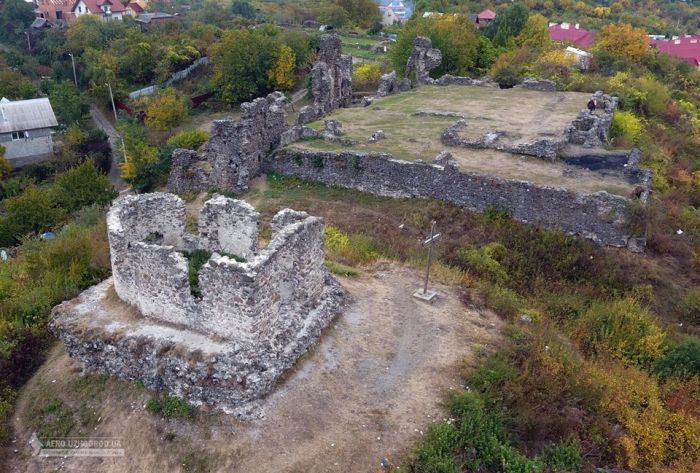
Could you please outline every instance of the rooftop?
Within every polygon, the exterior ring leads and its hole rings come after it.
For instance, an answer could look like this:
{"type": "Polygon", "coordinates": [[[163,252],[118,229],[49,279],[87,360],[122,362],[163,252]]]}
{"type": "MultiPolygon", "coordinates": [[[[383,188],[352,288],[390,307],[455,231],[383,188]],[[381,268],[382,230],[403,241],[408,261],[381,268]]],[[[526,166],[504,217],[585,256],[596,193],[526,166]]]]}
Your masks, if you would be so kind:
{"type": "Polygon", "coordinates": [[[41,98],[36,99],[10,102],[6,99],[0,100],[0,133],[10,133],[16,131],[20,131],[53,127],[58,125],[57,121],[48,98],[41,98]]]}
{"type": "Polygon", "coordinates": [[[595,42],[597,35],[587,30],[580,28],[578,24],[565,23],[550,25],[549,30],[550,37],[553,41],[557,41],[561,42],[566,41],[570,41],[582,48],[588,48],[595,42]]]}

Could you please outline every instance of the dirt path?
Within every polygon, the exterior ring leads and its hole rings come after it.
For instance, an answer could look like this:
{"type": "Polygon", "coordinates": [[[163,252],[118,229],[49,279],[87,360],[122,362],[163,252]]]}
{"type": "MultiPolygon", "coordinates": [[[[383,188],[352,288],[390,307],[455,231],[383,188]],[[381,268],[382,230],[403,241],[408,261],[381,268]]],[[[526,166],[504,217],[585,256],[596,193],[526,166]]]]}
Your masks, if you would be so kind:
{"type": "Polygon", "coordinates": [[[31,433],[22,422],[31,392],[44,382],[60,394],[60,383],[77,378],[76,363],[61,354],[46,363],[25,389],[16,415],[17,443],[24,450],[15,457],[10,471],[91,471],[125,472],[178,471],[188,457],[207,465],[202,471],[279,472],[356,472],[381,471],[380,462],[385,459],[399,466],[432,421],[443,419],[444,412],[440,405],[448,391],[461,389],[460,369],[471,363],[474,344],[489,345],[496,343],[499,319],[463,308],[457,289],[435,286],[441,297],[432,305],[413,299],[410,294],[422,284],[419,271],[396,264],[383,263],[359,278],[343,278],[342,283],[352,298],[346,309],[325,332],[320,343],[302,359],[283,383],[261,403],[260,418],[252,421],[234,420],[222,414],[194,424],[162,421],[144,412],[142,407],[147,394],[126,396],[117,389],[101,402],[101,419],[94,436],[124,438],[125,457],[120,459],[69,458],[43,459],[29,456],[26,444],[31,433]],[[163,441],[165,431],[176,433],[174,440],[163,441]]]}
{"type": "Polygon", "coordinates": [[[112,124],[100,109],[93,104],[92,103],[90,110],[90,114],[97,126],[108,134],[110,143],[112,150],[112,162],[109,174],[108,175],[109,180],[118,190],[122,190],[127,187],[121,177],[119,163],[119,149],[121,143],[116,130],[112,124]]]}

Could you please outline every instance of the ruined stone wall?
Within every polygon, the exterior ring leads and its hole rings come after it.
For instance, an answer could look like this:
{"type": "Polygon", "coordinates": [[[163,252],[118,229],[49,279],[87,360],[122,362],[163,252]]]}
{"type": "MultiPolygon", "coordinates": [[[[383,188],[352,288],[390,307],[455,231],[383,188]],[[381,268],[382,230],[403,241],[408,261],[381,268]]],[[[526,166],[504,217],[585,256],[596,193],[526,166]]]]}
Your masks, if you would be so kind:
{"type": "Polygon", "coordinates": [[[489,206],[509,209],[514,220],[530,224],[537,224],[613,246],[626,246],[631,237],[624,228],[624,212],[628,201],[624,197],[613,195],[603,191],[592,194],[576,193],[564,188],[539,186],[525,181],[508,181],[494,177],[461,172],[455,162],[449,162],[442,166],[396,160],[389,154],[348,152],[340,153],[291,149],[284,149],[277,152],[266,160],[266,169],[288,175],[395,198],[436,198],[473,211],[482,212],[489,206]]]}
{"type": "Polygon", "coordinates": [[[324,241],[323,222],[304,213],[285,210],[275,220],[273,237],[267,248],[259,252],[257,240],[259,229],[257,212],[247,203],[219,196],[205,203],[200,216],[198,237],[185,232],[185,209],[183,200],[170,194],[153,193],[140,196],[128,196],[116,201],[108,214],[108,231],[112,256],[115,290],[121,299],[137,307],[143,316],[249,344],[271,336],[283,336],[302,322],[305,313],[318,302],[324,287],[324,241]],[[204,248],[214,253],[199,272],[199,286],[202,298],[191,295],[187,259],[178,251],[204,248]],[[241,263],[216,252],[225,252],[245,257],[247,262],[241,263]]]}
{"type": "Polygon", "coordinates": [[[303,125],[318,119],[335,109],[351,107],[352,101],[352,77],[353,69],[351,56],[342,54],[342,42],[336,34],[327,34],[320,37],[318,60],[312,70],[312,91],[314,98],[314,105],[304,107],[300,110],[296,124],[303,125]]]}
{"type": "Polygon", "coordinates": [[[287,100],[281,92],[274,92],[263,98],[259,98],[241,105],[241,121],[229,119],[213,121],[210,139],[201,147],[199,155],[192,151],[177,150],[173,156],[173,163],[168,184],[169,191],[178,193],[207,190],[214,188],[239,192],[247,190],[249,181],[259,173],[260,164],[269,151],[279,144],[280,136],[289,129],[285,109],[287,100]]]}

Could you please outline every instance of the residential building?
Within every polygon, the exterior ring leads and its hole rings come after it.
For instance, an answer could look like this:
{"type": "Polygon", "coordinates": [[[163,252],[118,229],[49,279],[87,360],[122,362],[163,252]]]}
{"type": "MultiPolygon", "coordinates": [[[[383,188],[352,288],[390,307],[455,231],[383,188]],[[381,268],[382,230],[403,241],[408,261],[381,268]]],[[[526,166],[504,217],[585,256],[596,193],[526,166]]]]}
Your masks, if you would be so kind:
{"type": "Polygon", "coordinates": [[[486,27],[496,18],[497,14],[489,9],[487,9],[476,15],[476,22],[477,28],[481,29],[486,27]]]}
{"type": "Polygon", "coordinates": [[[134,2],[132,2],[126,5],[124,14],[131,17],[136,18],[142,13],[144,12],[144,8],[142,7],[140,3],[134,2]]]}
{"type": "Polygon", "coordinates": [[[379,8],[381,16],[384,22],[384,15],[387,9],[391,8],[393,12],[392,18],[395,15],[399,23],[405,23],[410,17],[412,13],[412,9],[408,7],[400,0],[379,0],[379,8]]]}
{"type": "Polygon", "coordinates": [[[67,20],[74,19],[73,9],[77,0],[38,0],[37,7],[34,14],[39,18],[42,18],[48,20],[67,20]]]}
{"type": "Polygon", "coordinates": [[[683,37],[675,37],[669,40],[652,38],[649,41],[650,47],[655,48],[660,52],[671,55],[677,56],[689,63],[700,71],[700,36],[685,36],[683,37]]]}
{"type": "Polygon", "coordinates": [[[388,6],[382,13],[382,19],[381,24],[384,26],[390,26],[396,23],[400,23],[401,20],[399,18],[395,13],[392,7],[388,6]]]}
{"type": "Polygon", "coordinates": [[[56,118],[48,98],[17,101],[10,101],[3,97],[0,101],[0,144],[6,149],[5,158],[15,167],[39,161],[49,156],[53,150],[52,133],[51,128],[58,125],[56,118]]]}
{"type": "Polygon", "coordinates": [[[99,15],[103,21],[118,20],[122,20],[122,16],[126,9],[119,0],[78,0],[74,6],[72,11],[76,18],[88,14],[99,15]]]}
{"type": "Polygon", "coordinates": [[[597,37],[596,34],[581,28],[578,23],[573,25],[569,23],[564,22],[560,24],[550,22],[549,29],[550,38],[554,41],[561,42],[570,42],[584,49],[590,47],[595,41],[597,37]]]}

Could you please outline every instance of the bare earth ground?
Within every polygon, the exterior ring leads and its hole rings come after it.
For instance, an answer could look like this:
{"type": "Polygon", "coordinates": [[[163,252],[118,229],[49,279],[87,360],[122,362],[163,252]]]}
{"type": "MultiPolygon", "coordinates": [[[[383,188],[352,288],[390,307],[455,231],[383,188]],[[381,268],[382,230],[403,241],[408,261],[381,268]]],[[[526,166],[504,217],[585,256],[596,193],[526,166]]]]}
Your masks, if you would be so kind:
{"type": "Polygon", "coordinates": [[[109,380],[103,393],[89,398],[72,388],[79,379],[79,363],[69,359],[60,345],[21,393],[14,421],[18,452],[11,457],[8,471],[152,472],[157,471],[324,472],[328,471],[351,472],[381,471],[380,462],[384,459],[399,466],[431,422],[444,418],[441,402],[448,392],[462,389],[460,371],[472,363],[474,347],[497,344],[500,321],[493,315],[469,310],[461,303],[458,289],[430,284],[441,295],[433,305],[411,298],[412,291],[421,286],[421,275],[413,269],[397,264],[381,263],[358,278],[340,278],[352,301],[323,334],[319,344],[302,358],[280,386],[261,403],[262,418],[245,422],[223,415],[201,414],[195,423],[161,420],[142,408],[150,393],[138,392],[131,383],[109,380]],[[120,437],[126,450],[124,458],[33,458],[27,443],[33,430],[25,423],[31,404],[48,393],[71,406],[84,401],[100,417],[90,435],[94,437],[120,437]]]}
{"type": "MultiPolygon", "coordinates": [[[[491,175],[513,180],[526,180],[541,185],[560,186],[583,192],[595,192],[601,190],[627,195],[634,187],[612,172],[593,172],[578,167],[572,175],[564,176],[564,168],[569,167],[562,161],[550,162],[533,157],[525,157],[495,150],[475,150],[458,147],[445,147],[439,140],[445,128],[454,124],[458,117],[413,116],[417,111],[452,113],[463,116],[469,125],[460,133],[463,137],[472,139],[494,131],[508,132],[507,144],[529,143],[539,139],[563,136],[565,128],[587,104],[591,94],[568,92],[543,92],[520,89],[498,89],[460,86],[434,87],[425,86],[408,92],[378,99],[369,107],[358,107],[334,110],[329,117],[342,121],[344,137],[359,141],[351,149],[364,152],[387,152],[399,159],[412,161],[418,159],[430,162],[443,150],[449,150],[463,171],[491,175]],[[374,143],[366,142],[378,129],[384,131],[388,138],[374,143]]],[[[347,147],[340,144],[317,140],[297,143],[292,146],[309,149],[339,150],[347,147]]],[[[316,122],[310,125],[322,130],[323,122],[316,122]]]]}

